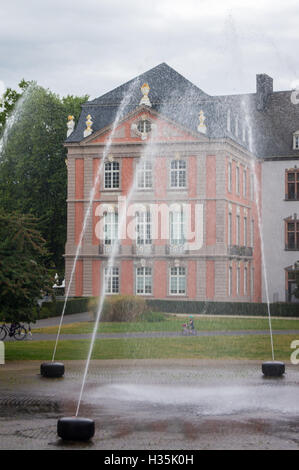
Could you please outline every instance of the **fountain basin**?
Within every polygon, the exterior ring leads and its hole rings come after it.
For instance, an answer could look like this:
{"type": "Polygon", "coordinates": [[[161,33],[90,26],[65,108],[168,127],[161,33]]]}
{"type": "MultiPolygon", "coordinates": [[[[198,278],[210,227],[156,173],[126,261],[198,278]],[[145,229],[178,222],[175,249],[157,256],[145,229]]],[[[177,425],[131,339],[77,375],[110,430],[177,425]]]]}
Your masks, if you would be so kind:
{"type": "Polygon", "coordinates": [[[57,362],[45,362],[47,363],[42,363],[40,367],[40,372],[43,377],[54,378],[59,378],[63,376],[65,371],[65,368],[63,363],[57,362]]]}
{"type": "Polygon", "coordinates": [[[262,364],[262,371],[265,376],[272,377],[278,377],[282,376],[285,372],[285,365],[283,362],[275,361],[267,361],[262,364]]]}
{"type": "Polygon", "coordinates": [[[76,417],[63,417],[58,420],[57,425],[57,433],[60,438],[64,440],[79,441],[85,441],[89,440],[94,436],[95,430],[95,424],[93,420],[88,418],[76,417]]]}

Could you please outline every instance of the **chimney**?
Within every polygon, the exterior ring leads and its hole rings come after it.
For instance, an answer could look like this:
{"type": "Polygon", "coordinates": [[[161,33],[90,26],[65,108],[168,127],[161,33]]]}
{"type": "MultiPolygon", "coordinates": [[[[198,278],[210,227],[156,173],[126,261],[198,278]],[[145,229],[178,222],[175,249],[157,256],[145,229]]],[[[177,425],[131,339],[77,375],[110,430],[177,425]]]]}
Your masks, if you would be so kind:
{"type": "Polygon", "coordinates": [[[268,97],[272,92],[273,94],[273,79],[269,76],[266,74],[257,74],[256,77],[256,87],[257,105],[257,109],[258,111],[262,111],[265,109],[268,97]]]}

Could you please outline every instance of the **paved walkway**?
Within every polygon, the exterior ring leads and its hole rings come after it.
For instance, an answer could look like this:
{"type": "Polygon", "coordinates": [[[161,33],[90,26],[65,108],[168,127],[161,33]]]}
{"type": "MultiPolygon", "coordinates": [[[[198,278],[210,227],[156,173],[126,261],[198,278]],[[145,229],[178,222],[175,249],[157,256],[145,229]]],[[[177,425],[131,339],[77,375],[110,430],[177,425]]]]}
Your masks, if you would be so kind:
{"type": "MultiPolygon", "coordinates": [[[[221,330],[219,331],[197,331],[193,334],[185,335],[178,331],[172,332],[163,331],[159,332],[137,332],[115,333],[99,333],[96,335],[96,339],[113,339],[146,338],[157,338],[188,337],[202,337],[225,336],[235,336],[258,335],[269,335],[269,330],[237,330],[225,331],[221,330]]],[[[86,334],[60,334],[60,340],[74,340],[91,339],[92,333],[86,334]]],[[[28,336],[26,340],[41,341],[45,340],[50,341],[56,339],[56,334],[43,334],[35,333],[31,336],[28,336]]],[[[277,330],[273,331],[273,335],[295,334],[299,336],[299,330],[293,330],[277,330]]],[[[13,339],[8,338],[4,341],[9,341],[13,339]]]]}

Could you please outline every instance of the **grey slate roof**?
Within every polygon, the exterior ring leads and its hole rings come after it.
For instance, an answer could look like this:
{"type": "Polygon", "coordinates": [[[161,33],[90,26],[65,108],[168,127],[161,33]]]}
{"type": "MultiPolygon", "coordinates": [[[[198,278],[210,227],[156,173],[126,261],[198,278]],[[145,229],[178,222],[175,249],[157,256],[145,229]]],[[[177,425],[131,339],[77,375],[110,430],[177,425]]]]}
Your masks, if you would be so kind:
{"type": "Polygon", "coordinates": [[[206,118],[207,136],[213,138],[220,138],[229,137],[244,146],[249,148],[249,140],[244,142],[241,135],[244,123],[247,131],[250,126],[252,130],[252,150],[258,157],[287,156],[299,156],[299,150],[292,150],[292,135],[294,131],[299,130],[299,105],[292,104],[290,91],[270,93],[264,110],[258,111],[256,106],[257,98],[256,93],[248,94],[220,96],[210,96],[204,92],[166,64],[163,63],[98,98],[83,104],[81,114],[75,129],[65,143],[73,143],[82,141],[86,118],[89,113],[92,117],[93,123],[92,128],[94,132],[112,124],[115,118],[121,102],[126,95],[131,94],[122,112],[121,119],[138,107],[142,96],[140,88],[145,81],[150,85],[150,91],[149,96],[153,109],[162,115],[182,125],[193,132],[197,132],[199,110],[203,110],[206,118]],[[234,125],[236,114],[239,118],[239,137],[235,135],[234,125]],[[229,108],[231,112],[231,132],[227,132],[227,114],[229,108]]]}

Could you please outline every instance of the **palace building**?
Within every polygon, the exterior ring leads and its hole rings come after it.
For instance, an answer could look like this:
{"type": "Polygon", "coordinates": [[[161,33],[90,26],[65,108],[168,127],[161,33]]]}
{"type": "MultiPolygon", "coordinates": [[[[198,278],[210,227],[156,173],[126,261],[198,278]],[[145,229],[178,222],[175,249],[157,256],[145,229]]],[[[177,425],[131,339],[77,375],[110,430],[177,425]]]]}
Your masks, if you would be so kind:
{"type": "Polygon", "coordinates": [[[273,80],[265,74],[257,75],[257,92],[248,95],[210,96],[167,65],[163,63],[100,97],[84,104],[77,124],[69,117],[67,138],[68,196],[67,203],[66,286],[69,282],[84,222],[86,226],[70,291],[71,296],[97,296],[103,282],[107,294],[132,294],[161,299],[175,299],[250,302],[265,300],[265,287],[262,278],[262,258],[260,230],[263,226],[264,251],[268,272],[271,300],[292,300],[290,283],[299,255],[299,227],[296,210],[299,199],[299,172],[296,163],[299,158],[299,107],[290,100],[291,92],[273,92],[273,80]],[[125,199],[132,209],[122,217],[119,203],[125,199]],[[186,238],[187,224],[197,241],[186,238]],[[107,265],[113,251],[113,269],[107,265]]]}

